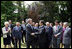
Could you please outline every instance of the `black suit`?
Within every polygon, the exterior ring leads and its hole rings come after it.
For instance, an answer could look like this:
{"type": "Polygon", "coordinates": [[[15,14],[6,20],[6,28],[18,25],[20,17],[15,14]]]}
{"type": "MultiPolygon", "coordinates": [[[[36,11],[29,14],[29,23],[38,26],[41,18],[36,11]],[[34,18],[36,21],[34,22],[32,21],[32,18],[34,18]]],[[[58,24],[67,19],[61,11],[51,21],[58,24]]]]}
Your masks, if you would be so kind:
{"type": "Polygon", "coordinates": [[[34,27],[35,35],[36,36],[35,39],[35,45],[37,49],[39,45],[39,39],[38,41],[39,35],[39,29],[38,31],[39,27],[34,27]]]}
{"type": "Polygon", "coordinates": [[[32,36],[31,33],[34,33],[34,29],[32,25],[28,24],[26,26],[26,38],[27,48],[31,48],[30,47],[31,44],[32,48],[35,48],[35,36],[32,36]]]}
{"type": "Polygon", "coordinates": [[[49,26],[50,27],[45,26],[46,34],[47,41],[46,45],[47,43],[47,48],[49,48],[52,38],[53,30],[53,28],[49,26]]]}
{"type": "MultiPolygon", "coordinates": [[[[13,45],[14,45],[14,41],[12,33],[11,34],[11,40],[13,45]]],[[[14,25],[13,24],[9,24],[9,26],[11,29],[12,32],[14,25]]]]}
{"type": "Polygon", "coordinates": [[[24,44],[23,35],[25,38],[25,43],[26,41],[26,28],[25,30],[21,24],[22,32],[23,30],[22,37],[22,41],[24,44]]]}
{"type": "Polygon", "coordinates": [[[39,35],[40,33],[39,38],[39,48],[46,48],[46,38],[45,27],[44,26],[40,26],[39,29],[39,35]]]}

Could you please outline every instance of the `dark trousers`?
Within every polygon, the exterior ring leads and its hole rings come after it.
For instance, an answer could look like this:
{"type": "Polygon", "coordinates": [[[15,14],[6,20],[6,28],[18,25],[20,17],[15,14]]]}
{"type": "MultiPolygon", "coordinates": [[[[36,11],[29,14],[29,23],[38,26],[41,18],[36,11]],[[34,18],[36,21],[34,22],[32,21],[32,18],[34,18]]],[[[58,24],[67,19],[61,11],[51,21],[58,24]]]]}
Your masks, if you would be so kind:
{"type": "Polygon", "coordinates": [[[13,46],[14,44],[14,40],[12,36],[11,39],[13,46]]]}
{"type": "Polygon", "coordinates": [[[23,38],[25,37],[25,43],[26,41],[26,32],[27,31],[23,30],[22,36],[22,40],[23,44],[24,42],[23,38]]]}
{"type": "Polygon", "coordinates": [[[64,44],[64,48],[70,48],[70,47],[69,43],[68,45],[64,44]]]}
{"type": "Polygon", "coordinates": [[[12,34],[11,35],[11,41],[14,46],[14,40],[12,34]]]}
{"type": "Polygon", "coordinates": [[[27,44],[27,48],[30,48],[31,45],[33,49],[34,47],[35,49],[35,44],[30,42],[25,43],[27,44]]]}
{"type": "Polygon", "coordinates": [[[47,43],[46,48],[49,48],[51,41],[52,40],[47,40],[47,41],[46,45],[47,43]]]}
{"type": "Polygon", "coordinates": [[[57,38],[53,37],[53,48],[60,48],[60,38],[57,38]]]}
{"type": "Polygon", "coordinates": [[[39,48],[46,48],[48,46],[44,43],[39,43],[39,48]]]}
{"type": "Polygon", "coordinates": [[[19,48],[21,48],[21,39],[15,39],[15,42],[14,47],[17,48],[17,44],[19,41],[19,48]]]}

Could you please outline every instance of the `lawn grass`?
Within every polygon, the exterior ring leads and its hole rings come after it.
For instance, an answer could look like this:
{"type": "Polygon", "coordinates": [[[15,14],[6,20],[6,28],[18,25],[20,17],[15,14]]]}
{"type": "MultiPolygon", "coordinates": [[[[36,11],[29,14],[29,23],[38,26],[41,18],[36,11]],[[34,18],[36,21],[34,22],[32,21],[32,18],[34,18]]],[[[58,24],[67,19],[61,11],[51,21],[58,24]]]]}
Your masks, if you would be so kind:
{"type": "MultiPolygon", "coordinates": [[[[3,41],[3,37],[1,37],[1,48],[4,48],[3,41]]],[[[25,43],[21,43],[21,48],[26,48],[26,44],[25,43]]],[[[14,48],[12,42],[11,44],[12,48],[14,48]]],[[[8,46],[7,47],[8,49],[8,46]]]]}
{"type": "MultiPolygon", "coordinates": [[[[4,48],[4,45],[3,45],[3,37],[1,37],[1,48],[4,48]]],[[[26,48],[26,43],[21,43],[21,48],[26,48]]],[[[12,48],[14,48],[12,43],[11,43],[12,48]]],[[[62,48],[64,48],[64,46],[62,48]]],[[[8,48],[8,46],[7,47],[8,48]]],[[[61,44],[60,44],[61,45],[61,44]]],[[[61,46],[60,46],[61,47],[61,46]]],[[[30,47],[31,48],[31,47],[30,47]]],[[[70,47],[71,48],[71,47],[70,47]]]]}

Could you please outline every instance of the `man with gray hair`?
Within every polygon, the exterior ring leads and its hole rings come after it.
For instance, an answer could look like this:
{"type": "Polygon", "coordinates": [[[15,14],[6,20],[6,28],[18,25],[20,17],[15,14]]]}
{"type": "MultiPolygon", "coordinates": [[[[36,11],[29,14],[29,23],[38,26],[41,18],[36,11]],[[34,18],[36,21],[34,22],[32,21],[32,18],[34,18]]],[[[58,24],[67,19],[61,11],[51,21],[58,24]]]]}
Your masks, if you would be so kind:
{"type": "Polygon", "coordinates": [[[46,22],[45,30],[46,34],[46,40],[47,38],[46,42],[47,46],[45,47],[49,48],[51,43],[53,31],[53,28],[51,27],[49,22],[46,22]]]}
{"type": "Polygon", "coordinates": [[[32,25],[33,23],[31,18],[27,19],[26,32],[26,40],[27,48],[31,48],[30,47],[31,44],[32,48],[35,48],[35,41],[34,43],[35,38],[34,33],[34,29],[32,25]]]}
{"type": "Polygon", "coordinates": [[[65,28],[65,30],[63,36],[63,40],[64,48],[70,48],[71,42],[71,28],[69,28],[68,23],[69,22],[64,22],[63,25],[65,28]]]}
{"type": "Polygon", "coordinates": [[[12,33],[14,41],[14,47],[17,48],[17,44],[19,40],[19,48],[21,48],[21,42],[22,34],[22,30],[19,22],[16,22],[16,26],[13,28],[12,33]]]}

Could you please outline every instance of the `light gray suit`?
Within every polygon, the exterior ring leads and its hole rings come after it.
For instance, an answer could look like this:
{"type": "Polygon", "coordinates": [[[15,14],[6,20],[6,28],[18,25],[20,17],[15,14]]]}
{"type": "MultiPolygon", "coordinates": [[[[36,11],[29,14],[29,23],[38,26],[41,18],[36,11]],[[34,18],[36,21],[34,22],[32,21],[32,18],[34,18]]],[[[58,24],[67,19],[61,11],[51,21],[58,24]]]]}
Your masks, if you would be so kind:
{"type": "Polygon", "coordinates": [[[63,35],[63,43],[65,48],[69,48],[71,43],[71,28],[67,27],[66,28],[63,35]]]}

